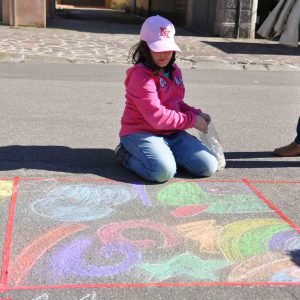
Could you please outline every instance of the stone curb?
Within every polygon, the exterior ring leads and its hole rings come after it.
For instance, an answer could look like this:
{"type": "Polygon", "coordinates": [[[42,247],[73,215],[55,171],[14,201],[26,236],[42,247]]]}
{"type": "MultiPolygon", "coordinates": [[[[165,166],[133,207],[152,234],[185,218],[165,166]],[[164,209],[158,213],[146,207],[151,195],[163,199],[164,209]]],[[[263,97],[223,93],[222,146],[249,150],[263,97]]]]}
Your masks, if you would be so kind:
{"type": "MultiPolygon", "coordinates": [[[[300,64],[286,64],[288,63],[281,64],[273,63],[275,64],[257,63],[251,63],[244,61],[237,61],[233,63],[225,60],[213,61],[209,59],[196,62],[192,60],[183,58],[178,58],[176,62],[180,67],[184,69],[215,70],[234,70],[245,71],[249,70],[262,71],[300,71],[300,64]]],[[[39,55],[34,55],[10,53],[0,52],[0,63],[8,62],[13,63],[54,63],[77,64],[111,64],[130,65],[126,60],[118,59],[88,59],[57,57],[53,56],[39,55]]]]}

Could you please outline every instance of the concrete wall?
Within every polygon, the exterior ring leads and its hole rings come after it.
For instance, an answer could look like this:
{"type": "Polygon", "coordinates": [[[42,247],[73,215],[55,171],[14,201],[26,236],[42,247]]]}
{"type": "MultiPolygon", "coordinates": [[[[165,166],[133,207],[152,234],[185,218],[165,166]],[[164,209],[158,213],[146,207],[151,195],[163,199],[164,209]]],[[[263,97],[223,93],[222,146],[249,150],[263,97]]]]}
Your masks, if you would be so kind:
{"type": "Polygon", "coordinates": [[[188,4],[187,17],[186,27],[190,29],[195,32],[205,35],[212,35],[214,32],[214,24],[216,20],[216,12],[217,0],[189,0],[188,4]]]}
{"type": "Polygon", "coordinates": [[[156,13],[154,12],[160,13],[162,12],[171,14],[172,13],[174,12],[174,0],[156,1],[154,1],[152,0],[151,3],[150,9],[152,13],[156,13]]]}
{"type": "Polygon", "coordinates": [[[2,20],[3,24],[8,25],[13,25],[13,2],[10,0],[2,0],[2,20]]]}
{"type": "Polygon", "coordinates": [[[156,1],[152,0],[151,2],[150,9],[150,14],[153,15],[160,15],[171,20],[173,20],[174,16],[174,0],[156,1]]]}
{"type": "Polygon", "coordinates": [[[17,0],[17,4],[16,13],[17,19],[16,17],[17,26],[27,26],[42,27],[46,27],[46,11],[47,5],[45,0],[17,0]]]}
{"type": "Polygon", "coordinates": [[[136,0],[135,13],[136,14],[144,17],[148,17],[149,15],[149,8],[150,0],[136,0]]]}
{"type": "Polygon", "coordinates": [[[113,9],[126,10],[126,8],[128,5],[128,0],[111,0],[111,3],[110,8],[113,9]]]}
{"type": "Polygon", "coordinates": [[[0,0],[0,20],[2,20],[2,0],[0,0]]]}
{"type": "Polygon", "coordinates": [[[174,0],[174,23],[178,25],[185,25],[187,18],[187,12],[188,4],[188,0],[174,0]]]}
{"type": "Polygon", "coordinates": [[[157,1],[153,0],[151,1],[150,10],[150,14],[153,15],[159,14],[171,20],[174,24],[179,25],[185,25],[186,21],[187,15],[188,0],[166,0],[162,1],[156,0],[157,1]]]}
{"type": "Polygon", "coordinates": [[[46,0],[47,2],[46,12],[47,22],[51,17],[52,19],[55,15],[56,7],[56,0],[46,0]]]}
{"type": "Polygon", "coordinates": [[[135,0],[127,0],[126,9],[125,7],[126,12],[133,14],[135,13],[135,0]]]}
{"type": "Polygon", "coordinates": [[[214,28],[214,33],[222,37],[231,37],[248,38],[252,37],[253,33],[253,24],[254,20],[253,15],[253,3],[256,1],[250,0],[218,0],[217,5],[216,20],[214,28]]]}
{"type": "Polygon", "coordinates": [[[25,26],[42,27],[46,27],[47,23],[47,19],[55,15],[55,0],[16,0],[16,24],[14,24],[14,11],[13,6],[14,0],[2,0],[2,6],[3,24],[8,25],[25,26]]]}
{"type": "Polygon", "coordinates": [[[86,7],[105,7],[105,0],[59,0],[58,4],[67,5],[81,6],[86,7]]]}

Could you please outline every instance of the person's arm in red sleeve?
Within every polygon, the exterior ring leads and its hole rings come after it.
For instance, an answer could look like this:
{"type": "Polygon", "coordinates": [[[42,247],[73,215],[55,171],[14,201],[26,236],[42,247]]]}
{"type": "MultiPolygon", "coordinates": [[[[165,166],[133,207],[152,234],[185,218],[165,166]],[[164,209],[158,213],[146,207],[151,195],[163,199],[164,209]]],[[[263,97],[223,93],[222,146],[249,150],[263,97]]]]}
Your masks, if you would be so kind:
{"type": "Polygon", "coordinates": [[[187,104],[185,102],[181,102],[180,105],[180,109],[182,112],[191,111],[196,114],[200,114],[202,112],[201,109],[194,108],[194,107],[187,104]]]}
{"type": "Polygon", "coordinates": [[[210,115],[203,112],[202,111],[201,109],[197,109],[189,105],[184,102],[181,102],[180,104],[180,108],[182,112],[191,111],[197,115],[199,115],[203,117],[206,121],[209,124],[211,120],[211,119],[210,115]]]}

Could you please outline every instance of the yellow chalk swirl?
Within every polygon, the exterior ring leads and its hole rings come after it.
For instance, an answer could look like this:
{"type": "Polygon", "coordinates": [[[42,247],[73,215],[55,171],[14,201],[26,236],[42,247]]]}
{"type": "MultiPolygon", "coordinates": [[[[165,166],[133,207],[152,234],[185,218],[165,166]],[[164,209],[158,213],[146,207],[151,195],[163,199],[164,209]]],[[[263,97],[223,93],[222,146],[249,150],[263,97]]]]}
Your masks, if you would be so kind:
{"type": "Polygon", "coordinates": [[[10,197],[12,195],[13,185],[13,181],[1,180],[0,181],[0,201],[5,198],[8,197],[10,197]]]}

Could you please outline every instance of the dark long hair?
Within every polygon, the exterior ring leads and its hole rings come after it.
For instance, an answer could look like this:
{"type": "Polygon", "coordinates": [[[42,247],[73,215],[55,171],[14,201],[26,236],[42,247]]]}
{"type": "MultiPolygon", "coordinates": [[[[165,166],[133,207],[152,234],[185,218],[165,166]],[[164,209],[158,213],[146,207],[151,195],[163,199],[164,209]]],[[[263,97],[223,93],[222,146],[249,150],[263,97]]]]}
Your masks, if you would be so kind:
{"type": "MultiPolygon", "coordinates": [[[[145,65],[151,69],[154,73],[155,77],[160,69],[158,66],[156,66],[152,59],[150,52],[150,50],[146,42],[142,40],[140,42],[136,44],[130,49],[129,53],[128,60],[130,63],[137,64],[141,63],[145,65]]],[[[173,65],[176,59],[176,52],[174,51],[171,59],[167,66],[163,69],[166,71],[171,73],[174,69],[173,65]]]]}

